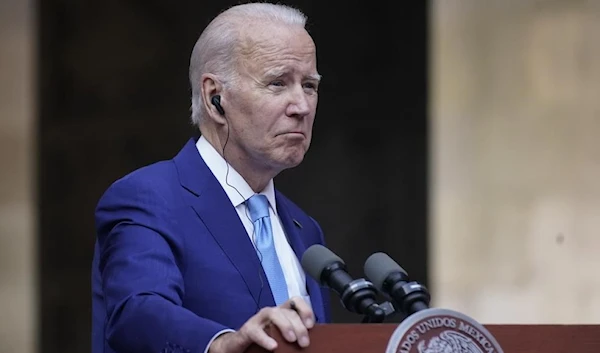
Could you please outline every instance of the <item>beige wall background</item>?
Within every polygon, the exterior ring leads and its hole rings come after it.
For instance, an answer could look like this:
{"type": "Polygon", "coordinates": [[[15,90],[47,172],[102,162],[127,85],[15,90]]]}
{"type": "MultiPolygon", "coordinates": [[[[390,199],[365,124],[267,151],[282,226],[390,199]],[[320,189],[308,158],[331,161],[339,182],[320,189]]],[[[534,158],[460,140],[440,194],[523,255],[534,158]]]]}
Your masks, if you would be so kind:
{"type": "Polygon", "coordinates": [[[436,305],[462,311],[484,323],[600,323],[600,136],[600,1],[504,0],[436,0],[431,9],[431,120],[432,146],[431,241],[432,289],[436,305]]]}
{"type": "Polygon", "coordinates": [[[35,143],[34,54],[34,12],[32,0],[0,0],[0,319],[0,352],[12,352],[33,353],[35,349],[36,335],[35,299],[36,268],[34,259],[35,215],[35,169],[35,143]]]}
{"type": "MultiPolygon", "coordinates": [[[[527,322],[600,323],[600,203],[600,1],[504,0],[435,0],[431,9],[431,131],[432,135],[431,250],[434,304],[464,312],[483,322],[527,322]]],[[[0,236],[0,351],[32,353],[36,350],[35,191],[35,104],[34,69],[35,27],[33,2],[29,0],[0,0],[0,236]]]]}

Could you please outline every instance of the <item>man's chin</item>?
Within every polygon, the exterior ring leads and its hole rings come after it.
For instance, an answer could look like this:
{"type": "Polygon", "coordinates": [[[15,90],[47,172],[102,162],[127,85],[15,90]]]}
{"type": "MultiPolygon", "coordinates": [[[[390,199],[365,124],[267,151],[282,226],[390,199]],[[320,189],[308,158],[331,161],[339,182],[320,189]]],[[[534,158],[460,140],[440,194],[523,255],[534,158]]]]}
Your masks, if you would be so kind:
{"type": "Polygon", "coordinates": [[[296,167],[301,164],[304,159],[304,153],[299,153],[297,154],[289,155],[282,159],[279,164],[282,170],[296,167]]]}

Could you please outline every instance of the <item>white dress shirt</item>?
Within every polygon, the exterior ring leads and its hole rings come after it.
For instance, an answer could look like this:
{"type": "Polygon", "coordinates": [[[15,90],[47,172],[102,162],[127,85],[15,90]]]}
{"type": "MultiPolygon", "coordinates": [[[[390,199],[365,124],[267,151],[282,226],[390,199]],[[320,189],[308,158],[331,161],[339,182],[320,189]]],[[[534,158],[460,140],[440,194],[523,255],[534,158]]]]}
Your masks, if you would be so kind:
{"type": "MultiPolygon", "coordinates": [[[[205,162],[225,191],[236,210],[253,244],[255,243],[253,236],[253,224],[246,206],[244,202],[255,194],[255,193],[241,175],[230,165],[224,159],[202,135],[196,143],[198,151],[205,162]]],[[[286,237],[278,215],[273,180],[271,179],[266,187],[259,194],[265,195],[269,203],[269,210],[276,252],[286,280],[289,298],[301,295],[310,306],[310,300],[307,293],[305,275],[297,258],[286,237]]]]}

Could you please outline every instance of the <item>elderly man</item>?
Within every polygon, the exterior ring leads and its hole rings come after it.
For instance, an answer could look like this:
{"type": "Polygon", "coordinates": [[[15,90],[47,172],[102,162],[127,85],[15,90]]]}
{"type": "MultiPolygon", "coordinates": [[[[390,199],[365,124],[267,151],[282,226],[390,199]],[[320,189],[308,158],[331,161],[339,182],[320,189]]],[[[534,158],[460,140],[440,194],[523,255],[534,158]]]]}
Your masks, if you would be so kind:
{"type": "Polygon", "coordinates": [[[175,157],[137,170],[114,183],[101,198],[96,210],[97,238],[92,269],[93,314],[92,353],[183,352],[242,352],[253,342],[271,351],[277,344],[264,330],[269,325],[275,325],[287,340],[303,347],[309,345],[308,331],[316,323],[329,321],[328,292],[303,272],[298,260],[309,246],[325,242],[318,223],[274,188],[273,179],[278,173],[301,163],[309,146],[316,109],[320,76],[317,71],[315,45],[304,27],[306,18],[300,11],[285,6],[262,3],[235,6],[217,16],[200,36],[191,55],[192,119],[203,135],[198,141],[190,140],[175,157]]]}

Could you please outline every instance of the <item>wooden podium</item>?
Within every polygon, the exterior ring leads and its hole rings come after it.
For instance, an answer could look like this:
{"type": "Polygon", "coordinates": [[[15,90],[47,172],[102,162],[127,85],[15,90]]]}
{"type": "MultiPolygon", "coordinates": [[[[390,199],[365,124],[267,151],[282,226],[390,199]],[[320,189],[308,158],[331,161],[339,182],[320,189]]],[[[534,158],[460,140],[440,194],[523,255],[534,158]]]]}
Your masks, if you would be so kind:
{"type": "MultiPolygon", "coordinates": [[[[483,325],[495,338],[506,353],[600,353],[600,325],[483,325]]],[[[399,324],[329,324],[327,325],[318,325],[310,331],[311,344],[308,348],[302,349],[296,344],[288,344],[275,328],[268,333],[277,340],[278,346],[275,353],[290,353],[294,352],[313,353],[384,353],[390,337],[399,324]]],[[[269,352],[257,346],[252,346],[246,352],[251,353],[263,353],[269,352]]]]}

